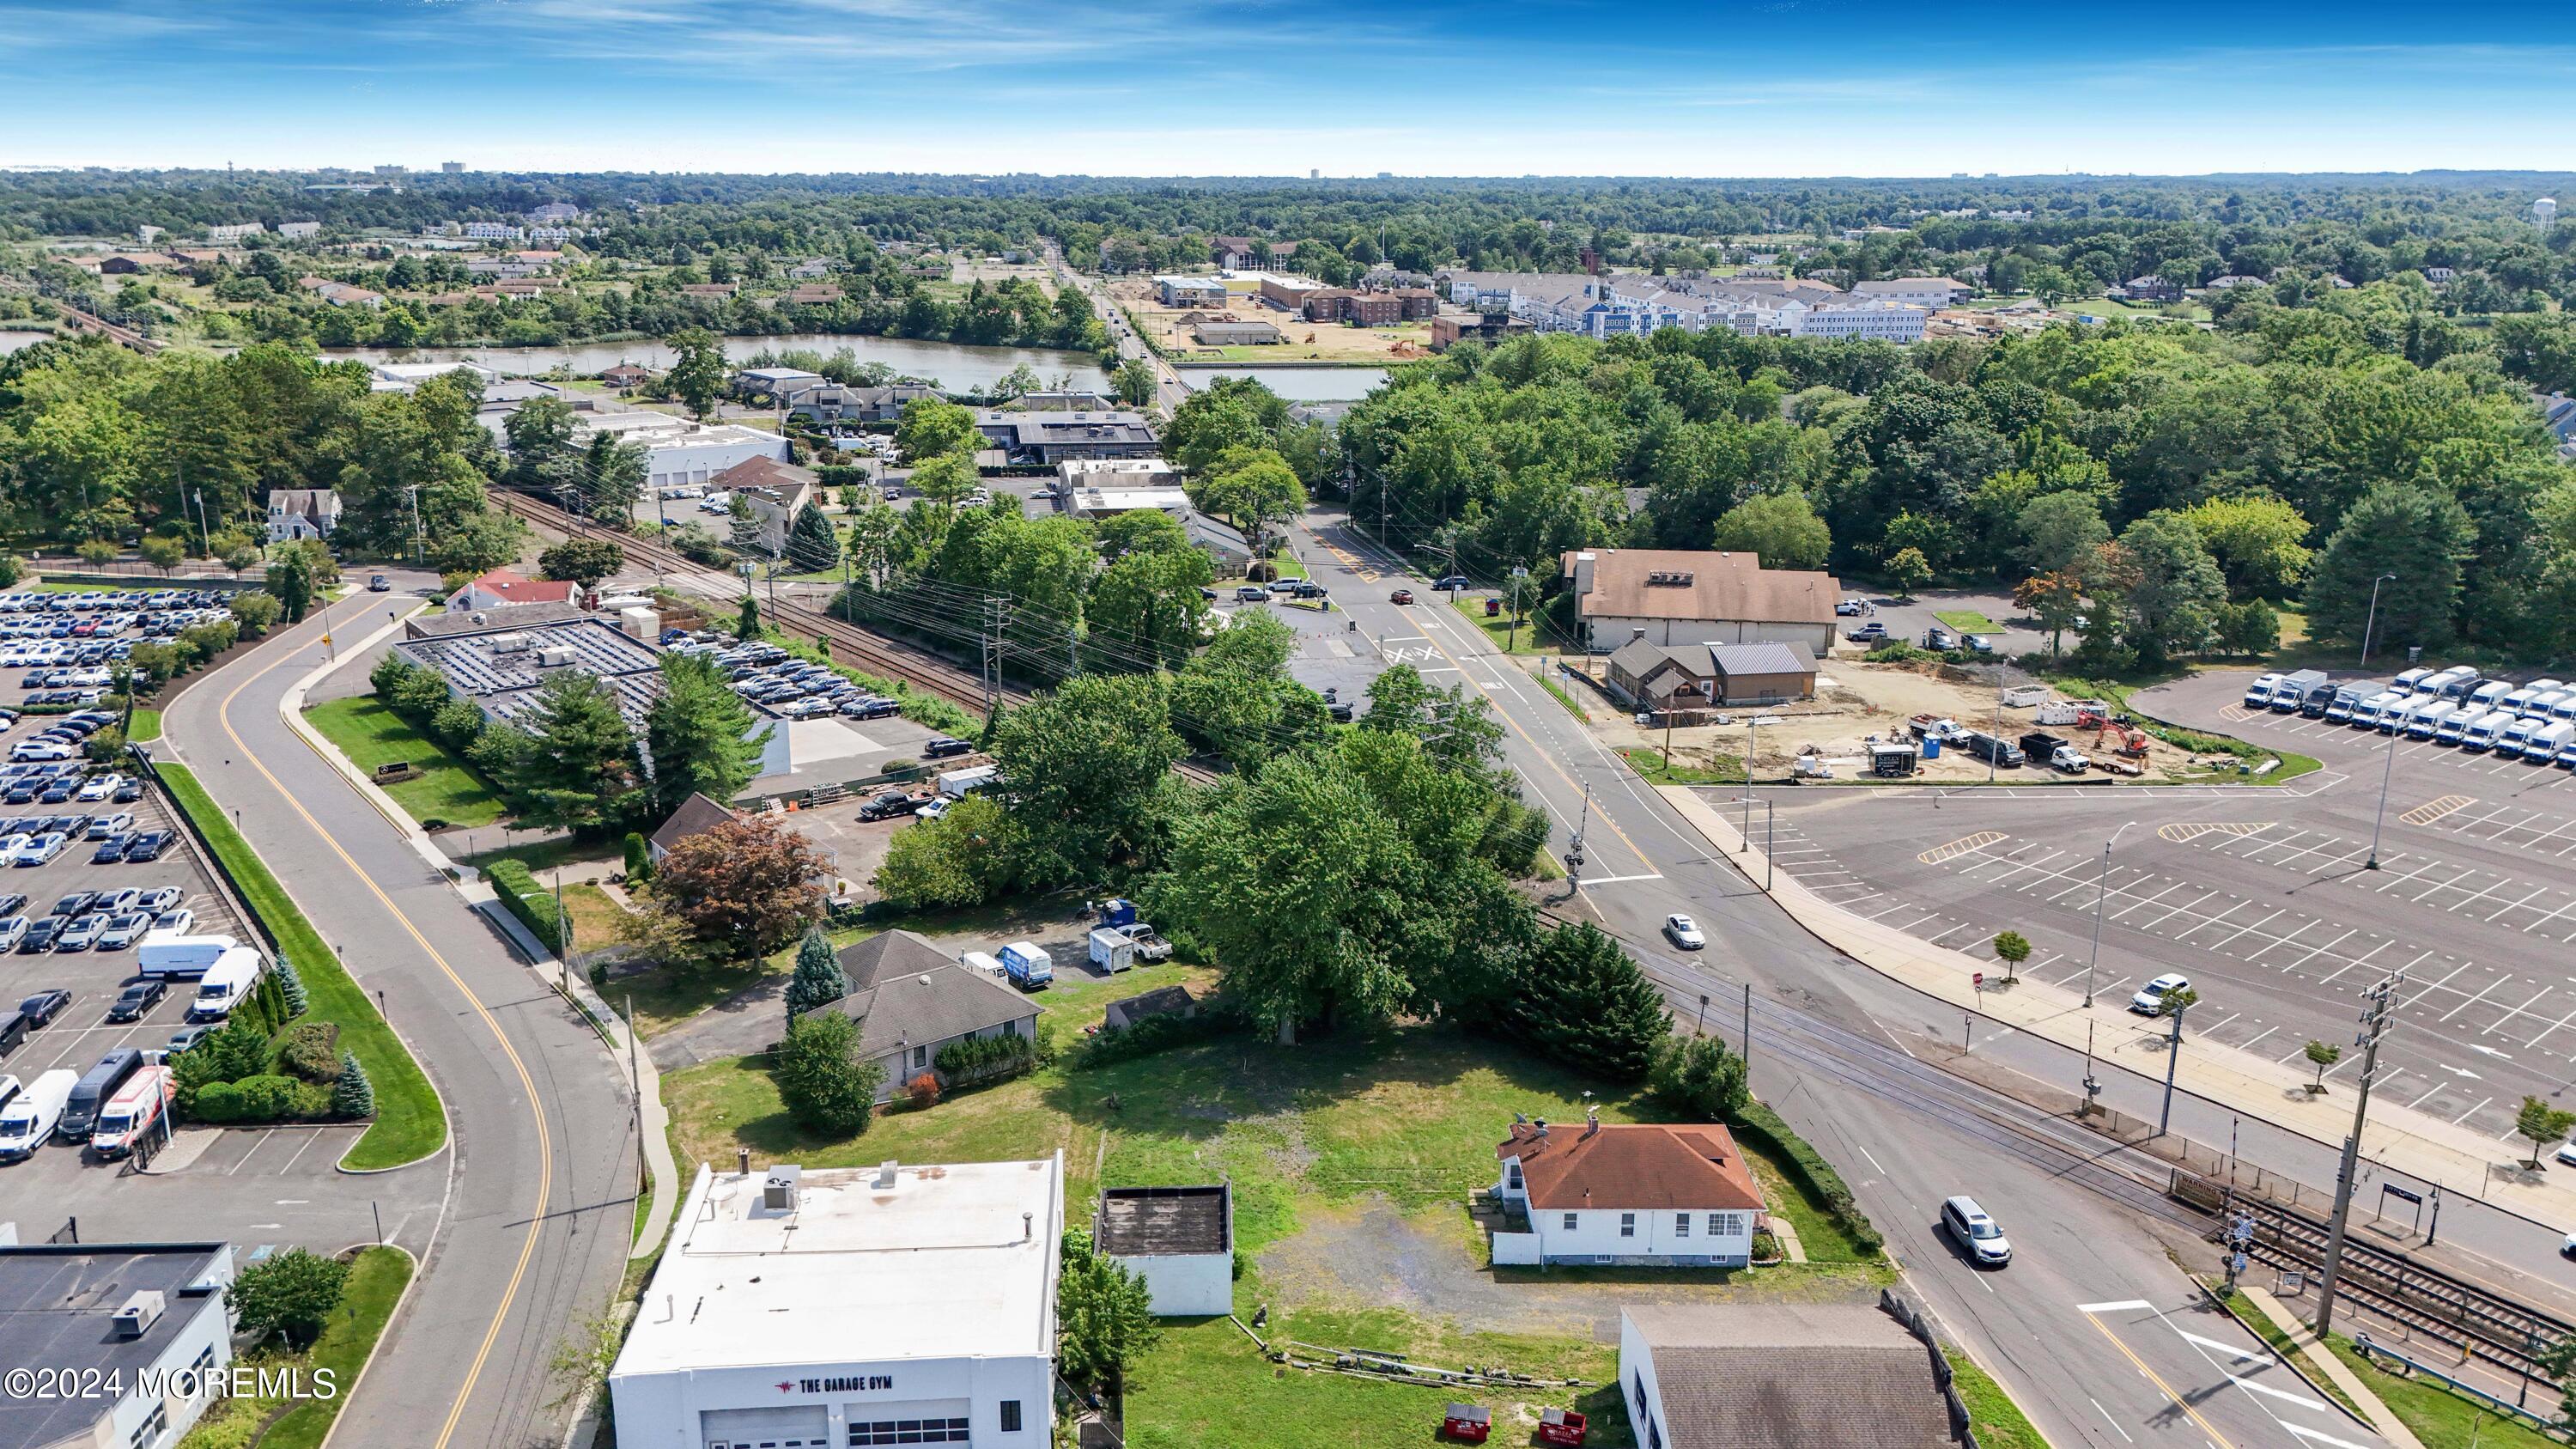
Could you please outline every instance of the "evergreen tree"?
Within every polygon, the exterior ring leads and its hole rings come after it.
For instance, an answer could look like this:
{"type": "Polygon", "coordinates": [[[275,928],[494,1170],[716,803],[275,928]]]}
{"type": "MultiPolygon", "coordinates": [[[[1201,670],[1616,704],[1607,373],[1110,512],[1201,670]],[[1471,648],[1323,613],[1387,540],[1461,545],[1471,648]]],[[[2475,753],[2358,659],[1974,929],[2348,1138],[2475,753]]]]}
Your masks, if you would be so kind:
{"type": "Polygon", "coordinates": [[[556,829],[591,829],[623,817],[631,807],[638,774],[636,739],[620,711],[615,693],[598,676],[568,669],[549,676],[538,688],[525,719],[526,750],[514,760],[506,783],[523,824],[556,829]]]}
{"type": "Polygon", "coordinates": [[[758,637],[761,626],[757,600],[747,591],[739,602],[734,631],[739,640],[748,641],[758,637]]]}
{"type": "Polygon", "coordinates": [[[371,1117],[375,1111],[375,1100],[372,1085],[354,1054],[344,1050],[341,1055],[341,1072],[332,1089],[331,1109],[334,1116],[353,1119],[371,1117]]]}
{"type": "Polygon", "coordinates": [[[312,597],[312,580],[303,558],[298,552],[288,551],[270,565],[265,588],[280,599],[288,623],[300,623],[310,608],[312,597]]]}
{"type": "Polygon", "coordinates": [[[810,501],[800,508],[794,516],[785,544],[785,553],[789,562],[799,571],[818,572],[837,567],[841,557],[841,546],[835,528],[817,505],[810,501]]]}
{"type": "Polygon", "coordinates": [[[1160,1333],[1143,1280],[1117,1261],[1097,1252],[1088,1233],[1069,1228],[1061,1240],[1057,1313],[1059,1369],[1069,1382],[1097,1388],[1115,1387],[1126,1368],[1156,1344],[1160,1333]]]}
{"type": "Polygon", "coordinates": [[[652,819],[667,819],[694,792],[728,805],[754,773],[770,731],[755,733],[756,717],[711,661],[701,656],[665,654],[660,662],[663,687],[645,719],[645,748],[651,771],[652,819]]]}
{"type": "Polygon", "coordinates": [[[276,961],[275,975],[291,1015],[300,1015],[305,1011],[309,1002],[309,993],[291,959],[281,954],[276,961]]]}
{"type": "Polygon", "coordinates": [[[857,1026],[851,1017],[838,1009],[810,1012],[793,1020],[776,1057],[775,1073],[781,1097],[793,1120],[810,1132],[843,1138],[863,1133],[869,1123],[884,1069],[875,1061],[856,1058],[857,1026]]]}
{"type": "Polygon", "coordinates": [[[1559,925],[1526,953],[1507,1012],[1516,1030],[1537,1048],[1565,1063],[1623,1083],[1646,1078],[1671,1027],[1661,997],[1615,940],[1589,924],[1559,925]]]}
{"type": "Polygon", "coordinates": [[[2389,482],[2373,488],[2355,503],[2331,538],[2311,578],[2307,596],[2309,629],[2313,636],[2358,644],[2368,629],[2374,654],[2400,654],[2408,646],[2438,647],[2451,642],[2464,562],[2472,552],[2476,528],[2461,505],[2439,489],[2389,482]],[[2375,582],[2378,586],[2378,612],[2374,629],[2370,614],[2375,582]],[[2383,573],[2396,576],[2378,583],[2383,573]]]}
{"type": "Polygon", "coordinates": [[[738,495],[733,498],[728,511],[729,533],[728,543],[737,553],[764,554],[768,552],[763,535],[763,524],[746,499],[738,495]]]}
{"type": "Polygon", "coordinates": [[[847,994],[848,984],[831,943],[819,925],[809,926],[799,945],[793,975],[785,994],[787,1012],[791,1020],[807,1012],[840,999],[847,994]]]}

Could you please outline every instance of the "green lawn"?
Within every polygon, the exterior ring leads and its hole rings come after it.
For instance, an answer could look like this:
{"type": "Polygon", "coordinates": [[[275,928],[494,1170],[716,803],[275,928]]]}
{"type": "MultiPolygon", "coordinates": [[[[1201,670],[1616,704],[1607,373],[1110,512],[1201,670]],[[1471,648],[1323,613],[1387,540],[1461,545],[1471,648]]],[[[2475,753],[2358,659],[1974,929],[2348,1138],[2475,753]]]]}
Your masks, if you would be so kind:
{"type": "Polygon", "coordinates": [[[375,1089],[377,1120],[340,1161],[349,1170],[381,1169],[416,1161],[438,1150],[448,1139],[443,1107],[417,1063],[378,1013],[374,1003],[307,920],[266,863],[255,853],[184,765],[160,762],[154,768],[200,835],[211,842],[218,862],[282,953],[293,960],[310,995],[306,1016],[339,1025],[341,1045],[356,1054],[375,1089]]]}
{"type": "Polygon", "coordinates": [[[312,1369],[330,1369],[342,1392],[329,1399],[306,1399],[276,1421],[257,1441],[261,1449],[313,1449],[325,1439],[357,1376],[371,1354],[415,1267],[411,1257],[397,1248],[379,1247],[362,1251],[354,1261],[338,1313],[304,1357],[312,1369]]]}
{"type": "Polygon", "coordinates": [[[1539,684],[1578,720],[1589,723],[1591,717],[1584,705],[1554,679],[1543,672],[1536,678],[1539,684]]]}
{"type": "MultiPolygon", "coordinates": [[[[2342,1334],[2329,1334],[2328,1346],[2428,1449],[2467,1449],[2472,1442],[2497,1449],[2548,1449],[2561,1443],[2523,1422],[2500,1416],[2490,1409],[2431,1380],[2418,1379],[2383,1370],[2364,1360],[2342,1334]]],[[[2544,1413],[2556,1407],[2545,1400],[2536,1406],[2544,1413]]]]}
{"type": "Polygon", "coordinates": [[[305,719],[363,772],[371,774],[380,765],[402,762],[420,767],[417,778],[385,785],[385,792],[418,822],[437,820],[459,827],[488,826],[504,815],[504,805],[470,766],[419,732],[373,697],[354,697],[331,701],[305,711],[305,719]]]}
{"type": "Polygon", "coordinates": [[[617,943],[630,913],[594,884],[587,882],[566,882],[562,891],[563,906],[572,923],[571,946],[576,955],[599,950],[617,943]]]}
{"type": "Polygon", "coordinates": [[[1969,609],[1935,610],[1935,617],[1942,623],[1954,629],[1966,632],[1984,634],[2001,632],[2002,627],[1977,610],[1969,609]]]}
{"type": "Polygon", "coordinates": [[[143,744],[155,742],[160,738],[162,713],[159,709],[137,708],[132,711],[128,738],[131,743],[143,744]]]}
{"type": "Polygon", "coordinates": [[[1642,747],[1621,747],[1620,754],[1641,777],[1656,785],[1712,785],[1745,783],[1746,775],[1741,758],[1720,755],[1714,768],[1704,768],[1682,761],[1668,767],[1660,751],[1642,747]]]}
{"type": "Polygon", "coordinates": [[[1486,634],[1498,652],[1537,656],[1549,652],[1535,616],[1524,613],[1516,628],[1508,606],[1497,618],[1485,616],[1483,597],[1471,595],[1459,598],[1453,606],[1458,613],[1486,634]]]}
{"type": "Polygon", "coordinates": [[[1955,1388],[1967,1408],[1980,1449],[2049,1449],[2045,1439],[1999,1383],[1956,1348],[1945,1348],[1944,1353],[1952,1368],[1955,1388]]]}
{"type": "Polygon", "coordinates": [[[1264,1336],[1321,1345],[1406,1352],[1428,1366],[1498,1365],[1541,1377],[1581,1380],[1590,1387],[1475,1389],[1394,1384],[1338,1373],[1280,1368],[1263,1358],[1255,1344],[1227,1319],[1167,1322],[1160,1343],[1135,1369],[1126,1398],[1126,1441],[1131,1449],[1186,1449],[1221,1444],[1234,1449],[1416,1449],[1433,1441],[1444,1405],[1456,1398],[1479,1402],[1496,1411],[1495,1445],[1532,1442],[1530,1429],[1506,1418],[1513,1405],[1580,1407],[1589,1420],[1588,1445],[1612,1449],[1633,1443],[1617,1382],[1616,1344],[1452,1332],[1396,1309],[1274,1311],[1264,1336]]]}

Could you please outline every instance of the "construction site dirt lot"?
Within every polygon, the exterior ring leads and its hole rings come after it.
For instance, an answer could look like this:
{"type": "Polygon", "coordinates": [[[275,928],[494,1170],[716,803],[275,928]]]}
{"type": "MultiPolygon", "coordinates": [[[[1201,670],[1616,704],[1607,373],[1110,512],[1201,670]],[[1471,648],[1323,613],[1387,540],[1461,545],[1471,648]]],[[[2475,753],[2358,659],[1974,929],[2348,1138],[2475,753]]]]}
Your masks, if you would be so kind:
{"type": "MultiPolygon", "coordinates": [[[[1816,699],[1766,707],[1726,709],[1732,723],[1673,728],[1668,735],[1675,769],[1716,770],[1729,778],[1752,736],[1756,779],[1790,779],[1799,755],[1814,754],[1827,761],[1836,782],[1868,778],[1866,742],[1909,739],[1908,720],[1919,713],[1954,720],[1966,728],[2001,733],[2014,742],[2029,731],[2044,729],[2090,755],[2108,755],[2118,736],[2099,739],[2097,729],[2036,723],[2036,708],[2002,708],[1991,682],[1943,666],[1880,664],[1840,658],[1821,661],[1816,699]]],[[[2148,737],[2143,783],[2205,780],[2213,774],[2208,759],[2148,737]]],[[[1636,724],[1633,713],[1593,710],[1596,733],[1613,748],[1640,747],[1661,752],[1668,742],[1665,730],[1636,724]]],[[[1985,782],[1992,767],[1963,750],[1945,747],[1938,759],[1921,760],[1916,780],[1934,784],[1985,782]]],[[[2075,777],[2034,762],[2001,774],[2017,783],[2081,779],[2097,783],[2126,778],[2095,768],[2075,777]]]]}
{"type": "Polygon", "coordinates": [[[1389,327],[1356,327],[1335,323],[1315,323],[1272,306],[1234,282],[1227,307],[1168,308],[1160,304],[1155,286],[1148,280],[1124,279],[1109,283],[1110,294],[1146,339],[1176,361],[1314,362],[1384,364],[1429,357],[1429,323],[1411,322],[1389,327]],[[1275,345],[1204,347],[1191,332],[1196,320],[1268,323],[1280,330],[1285,341],[1275,345]]]}

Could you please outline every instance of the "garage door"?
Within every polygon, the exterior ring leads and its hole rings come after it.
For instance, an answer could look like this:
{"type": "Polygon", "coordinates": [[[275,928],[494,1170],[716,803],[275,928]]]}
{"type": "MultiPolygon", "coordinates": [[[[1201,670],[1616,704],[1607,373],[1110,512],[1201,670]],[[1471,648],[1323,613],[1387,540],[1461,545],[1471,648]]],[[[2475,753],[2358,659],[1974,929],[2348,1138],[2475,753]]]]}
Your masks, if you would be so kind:
{"type": "Polygon", "coordinates": [[[809,1406],[711,1411],[702,1412],[702,1439],[705,1449],[828,1449],[828,1416],[825,1406],[809,1406]]]}

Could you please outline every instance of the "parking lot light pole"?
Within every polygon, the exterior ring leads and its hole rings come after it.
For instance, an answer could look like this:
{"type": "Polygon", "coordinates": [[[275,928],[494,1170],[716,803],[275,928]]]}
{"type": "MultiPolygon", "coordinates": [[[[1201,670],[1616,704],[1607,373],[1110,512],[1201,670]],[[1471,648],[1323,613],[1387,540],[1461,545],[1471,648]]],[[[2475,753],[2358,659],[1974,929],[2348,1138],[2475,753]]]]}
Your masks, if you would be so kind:
{"type": "Polygon", "coordinates": [[[2360,667],[2366,669],[2375,627],[2375,616],[2381,586],[2386,582],[2395,580],[2398,576],[2393,573],[2383,573],[2374,580],[2374,585],[2361,648],[2360,667]]]}
{"type": "Polygon", "coordinates": [[[2094,1003],[2095,981],[2107,888],[2107,875],[2113,848],[2120,834],[2137,822],[2133,820],[2122,824],[2106,842],[2097,883],[2097,911],[2086,975],[2087,985],[2084,1000],[2085,1007],[2090,1008],[2094,1003]]]}
{"type": "Polygon", "coordinates": [[[2365,870],[2374,871],[2381,869],[2379,851],[2389,791],[2393,778],[2393,765],[2397,744],[2401,736],[2399,731],[2391,730],[2383,773],[2383,787],[2376,811],[2370,853],[2365,865],[2365,870]]]}

